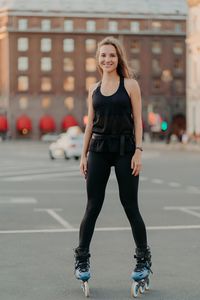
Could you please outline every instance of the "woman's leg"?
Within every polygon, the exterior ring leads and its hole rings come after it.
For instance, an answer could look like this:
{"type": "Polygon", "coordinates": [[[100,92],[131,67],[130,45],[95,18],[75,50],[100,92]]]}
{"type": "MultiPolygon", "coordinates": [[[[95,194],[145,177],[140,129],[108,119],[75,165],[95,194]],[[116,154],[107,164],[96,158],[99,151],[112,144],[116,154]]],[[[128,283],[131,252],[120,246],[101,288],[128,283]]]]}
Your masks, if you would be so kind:
{"type": "Polygon", "coordinates": [[[87,192],[88,200],[86,209],[85,214],[82,221],[80,226],[79,239],[79,248],[89,249],[90,244],[94,230],[95,224],[102,207],[104,199],[106,186],[110,173],[110,169],[111,167],[108,158],[105,153],[101,153],[89,152],[88,162],[87,185],[87,192]]]}
{"type": "Polygon", "coordinates": [[[132,175],[131,162],[132,157],[132,153],[127,153],[122,156],[118,156],[115,163],[115,171],[119,187],[120,199],[131,226],[134,239],[135,243],[138,248],[147,248],[147,239],[146,228],[143,220],[140,213],[138,205],[138,192],[139,176],[132,175]]]}

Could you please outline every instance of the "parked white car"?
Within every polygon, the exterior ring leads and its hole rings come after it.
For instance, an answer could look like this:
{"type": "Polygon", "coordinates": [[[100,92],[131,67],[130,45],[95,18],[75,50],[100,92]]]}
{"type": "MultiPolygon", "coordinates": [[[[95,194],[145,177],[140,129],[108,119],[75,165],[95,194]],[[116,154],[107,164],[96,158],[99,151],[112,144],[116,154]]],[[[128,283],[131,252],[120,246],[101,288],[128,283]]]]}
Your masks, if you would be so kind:
{"type": "Polygon", "coordinates": [[[57,141],[49,145],[49,155],[51,159],[62,158],[68,159],[73,158],[77,160],[80,158],[82,150],[83,142],[83,133],[69,134],[71,133],[64,133],[60,135],[57,141]]]}
{"type": "Polygon", "coordinates": [[[81,134],[82,132],[81,128],[78,126],[72,126],[68,128],[66,132],[68,135],[75,136],[81,134]]]}
{"type": "Polygon", "coordinates": [[[41,141],[46,142],[53,142],[57,141],[57,140],[59,136],[59,134],[55,133],[48,133],[41,136],[41,141]]]}

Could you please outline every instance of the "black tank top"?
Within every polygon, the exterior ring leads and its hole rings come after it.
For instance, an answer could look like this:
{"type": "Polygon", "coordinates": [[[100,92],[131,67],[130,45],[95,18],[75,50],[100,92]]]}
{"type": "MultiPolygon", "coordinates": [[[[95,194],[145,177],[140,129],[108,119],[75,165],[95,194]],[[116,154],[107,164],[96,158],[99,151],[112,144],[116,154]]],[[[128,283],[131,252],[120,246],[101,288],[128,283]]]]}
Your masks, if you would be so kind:
{"type": "Polygon", "coordinates": [[[93,134],[90,143],[89,150],[96,152],[129,152],[134,150],[134,138],[133,133],[134,129],[132,113],[132,107],[130,98],[125,88],[124,83],[124,78],[120,76],[120,81],[119,86],[116,92],[109,96],[104,96],[101,92],[101,82],[94,91],[92,97],[93,106],[94,112],[93,129],[92,130],[93,134]],[[123,139],[123,145],[121,145],[123,139]],[[120,149],[121,146],[124,149],[120,149]]]}

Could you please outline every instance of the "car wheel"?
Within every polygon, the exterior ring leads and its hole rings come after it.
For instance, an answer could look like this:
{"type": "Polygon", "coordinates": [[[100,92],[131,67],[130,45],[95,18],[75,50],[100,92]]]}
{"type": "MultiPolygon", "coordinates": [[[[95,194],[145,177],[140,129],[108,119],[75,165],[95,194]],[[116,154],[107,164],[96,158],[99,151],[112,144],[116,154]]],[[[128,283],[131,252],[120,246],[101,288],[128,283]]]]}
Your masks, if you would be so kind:
{"type": "Polygon", "coordinates": [[[64,156],[66,160],[69,160],[69,157],[68,157],[66,152],[64,152],[64,156]]]}
{"type": "Polygon", "coordinates": [[[79,160],[79,156],[75,156],[74,158],[75,160],[79,160]]]}
{"type": "Polygon", "coordinates": [[[49,153],[50,159],[54,160],[55,158],[50,150],[49,153]]]}

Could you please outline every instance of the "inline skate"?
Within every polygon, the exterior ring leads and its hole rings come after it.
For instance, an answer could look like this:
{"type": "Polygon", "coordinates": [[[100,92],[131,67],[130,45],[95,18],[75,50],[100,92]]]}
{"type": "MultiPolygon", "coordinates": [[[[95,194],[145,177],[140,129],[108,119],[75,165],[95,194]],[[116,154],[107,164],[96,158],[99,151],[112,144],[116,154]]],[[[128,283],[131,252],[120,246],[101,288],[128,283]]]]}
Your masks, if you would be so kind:
{"type": "Polygon", "coordinates": [[[74,252],[75,252],[75,277],[79,280],[81,281],[81,286],[86,297],[89,297],[90,293],[88,281],[90,278],[90,260],[89,262],[90,254],[88,250],[89,249],[76,248],[74,252]]]}
{"type": "Polygon", "coordinates": [[[144,290],[149,290],[150,283],[149,278],[150,273],[153,273],[151,269],[152,262],[151,261],[151,255],[150,248],[148,247],[143,249],[139,248],[136,248],[136,255],[135,253],[134,257],[136,260],[136,266],[134,270],[131,275],[131,277],[133,281],[131,288],[131,296],[136,298],[138,296],[139,292],[142,294],[146,291],[144,290]]]}

